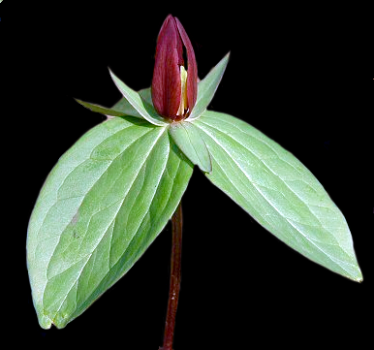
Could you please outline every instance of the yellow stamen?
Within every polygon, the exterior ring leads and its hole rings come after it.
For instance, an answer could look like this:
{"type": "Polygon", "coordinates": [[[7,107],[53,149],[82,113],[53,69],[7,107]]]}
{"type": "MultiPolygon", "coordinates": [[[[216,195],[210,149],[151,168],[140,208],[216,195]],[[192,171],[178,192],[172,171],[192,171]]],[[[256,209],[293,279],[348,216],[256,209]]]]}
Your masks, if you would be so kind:
{"type": "Polygon", "coordinates": [[[177,114],[179,116],[183,116],[188,108],[187,97],[187,72],[184,67],[185,66],[180,66],[181,87],[181,96],[180,103],[177,114]]]}

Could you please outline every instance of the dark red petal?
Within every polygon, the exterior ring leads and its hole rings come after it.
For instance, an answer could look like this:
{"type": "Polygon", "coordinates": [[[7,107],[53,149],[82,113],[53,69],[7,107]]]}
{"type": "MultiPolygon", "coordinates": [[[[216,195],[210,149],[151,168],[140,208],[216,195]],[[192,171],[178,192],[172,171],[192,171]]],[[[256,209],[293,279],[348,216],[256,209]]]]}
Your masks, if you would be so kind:
{"type": "Polygon", "coordinates": [[[175,18],[178,30],[179,33],[187,52],[188,67],[187,68],[188,75],[187,76],[187,93],[189,112],[190,113],[194,106],[196,102],[197,98],[197,91],[198,87],[197,82],[197,65],[194,50],[190,40],[185,30],[179,20],[175,18]]]}
{"type": "Polygon", "coordinates": [[[178,32],[175,20],[170,14],[164,22],[159,34],[157,42],[155,62],[152,84],[152,101],[157,112],[161,115],[167,118],[175,119],[180,102],[181,89],[180,72],[179,66],[184,64],[183,59],[183,48],[181,39],[178,32]]]}

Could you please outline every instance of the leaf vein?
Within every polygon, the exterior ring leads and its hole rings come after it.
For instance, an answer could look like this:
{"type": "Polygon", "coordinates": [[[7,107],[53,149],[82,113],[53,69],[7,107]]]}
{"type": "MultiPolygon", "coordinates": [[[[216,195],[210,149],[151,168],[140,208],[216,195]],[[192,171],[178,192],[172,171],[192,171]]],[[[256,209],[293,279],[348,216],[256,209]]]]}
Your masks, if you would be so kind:
{"type": "MultiPolygon", "coordinates": [[[[267,199],[262,192],[256,185],[247,175],[246,173],[237,162],[233,157],[230,157],[244,175],[251,183],[253,183],[254,188],[258,191],[268,204],[273,207],[280,216],[285,218],[289,224],[293,227],[305,238],[315,246],[327,256],[335,263],[337,262],[326,252],[301,232],[290,222],[289,218],[280,213],[276,206],[275,206],[268,200],[267,199]]],[[[227,150],[209,131],[205,130],[206,134],[211,137],[211,139],[215,142],[230,156],[230,154],[227,150]]],[[[324,227],[320,221],[310,209],[309,210],[311,213],[320,224],[323,229],[324,227]]],[[[339,243],[338,242],[339,247],[346,253],[344,249],[341,247],[339,243]]],[[[212,127],[212,128],[221,132],[221,131],[212,127]]],[[[297,197],[304,203],[298,196],[297,197]]],[[[242,146],[245,148],[245,146],[241,145],[242,146]]],[[[336,238],[333,235],[334,239],[336,238]]],[[[266,168],[268,168],[265,164],[266,168]]],[[[293,193],[292,189],[290,189],[293,193]]]]}

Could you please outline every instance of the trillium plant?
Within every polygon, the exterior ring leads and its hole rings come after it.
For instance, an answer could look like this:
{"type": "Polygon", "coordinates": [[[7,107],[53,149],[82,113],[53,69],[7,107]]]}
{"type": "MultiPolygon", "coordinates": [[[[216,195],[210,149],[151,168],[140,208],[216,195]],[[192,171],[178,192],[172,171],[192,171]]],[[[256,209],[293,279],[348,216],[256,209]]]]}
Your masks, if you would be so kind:
{"type": "Polygon", "coordinates": [[[339,274],[355,281],[362,281],[362,275],[355,256],[350,231],[344,217],[322,186],[307,168],[290,153],[247,123],[227,114],[211,111],[207,109],[221,80],[229,59],[228,54],[198,83],[197,65],[192,45],[180,21],[169,14],[164,22],[158,36],[152,87],[135,92],[110,71],[111,77],[124,97],[110,109],[77,100],[83,106],[107,116],[106,120],[88,132],[62,156],[48,177],[40,193],[29,223],[27,245],[27,261],[34,305],[42,328],[49,329],[52,324],[61,329],[81,314],[98,298],[129,271],[171,219],[173,232],[170,291],[163,350],[172,350],[174,323],[179,291],[182,222],[181,199],[186,189],[195,164],[211,182],[226,194],[266,229],[282,241],[309,259],[339,274]]]}

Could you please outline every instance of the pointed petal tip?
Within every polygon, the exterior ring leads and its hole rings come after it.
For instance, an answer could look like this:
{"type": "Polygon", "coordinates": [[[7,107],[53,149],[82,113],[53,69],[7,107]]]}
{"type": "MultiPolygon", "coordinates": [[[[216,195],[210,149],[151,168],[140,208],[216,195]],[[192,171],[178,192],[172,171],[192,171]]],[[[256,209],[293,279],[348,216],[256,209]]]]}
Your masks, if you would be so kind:
{"type": "Polygon", "coordinates": [[[188,73],[187,80],[187,87],[188,105],[191,112],[195,105],[197,100],[198,88],[197,80],[198,76],[197,65],[194,49],[192,44],[184,28],[179,19],[175,17],[177,28],[181,39],[186,50],[187,56],[187,64],[188,68],[187,69],[188,73]]]}
{"type": "Polygon", "coordinates": [[[165,19],[163,23],[163,25],[166,24],[171,20],[175,20],[174,16],[172,14],[168,14],[165,19]]]}
{"type": "Polygon", "coordinates": [[[173,16],[169,15],[164,22],[161,29],[157,40],[156,51],[151,93],[153,105],[159,115],[171,119],[175,118],[180,104],[181,92],[181,87],[180,66],[184,65],[183,54],[183,48],[182,41],[179,34],[176,22],[173,16]]]}

